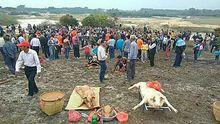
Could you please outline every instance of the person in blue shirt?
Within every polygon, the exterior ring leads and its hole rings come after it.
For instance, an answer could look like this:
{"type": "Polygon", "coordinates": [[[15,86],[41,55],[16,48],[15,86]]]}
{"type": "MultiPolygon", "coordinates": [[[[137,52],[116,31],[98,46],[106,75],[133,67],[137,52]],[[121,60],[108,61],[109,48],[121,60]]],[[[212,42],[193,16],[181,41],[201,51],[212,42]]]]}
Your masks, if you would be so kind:
{"type": "Polygon", "coordinates": [[[120,36],[118,40],[117,39],[116,47],[120,56],[122,56],[123,48],[124,41],[120,36]]]}
{"type": "Polygon", "coordinates": [[[128,58],[127,63],[128,61],[127,68],[127,78],[130,83],[131,78],[132,79],[134,79],[135,73],[135,65],[137,58],[138,51],[138,47],[136,41],[136,37],[135,35],[131,35],[130,41],[131,39],[131,44],[129,49],[128,58]]]}
{"type": "Polygon", "coordinates": [[[109,42],[108,40],[109,46],[109,50],[110,60],[112,61],[113,60],[115,56],[114,52],[115,40],[113,35],[111,35],[110,38],[109,42]]]}
{"type": "Polygon", "coordinates": [[[12,74],[15,75],[15,70],[16,58],[17,48],[15,44],[10,41],[10,37],[9,35],[5,35],[4,38],[5,44],[3,46],[3,51],[5,58],[5,63],[6,65],[9,69],[12,74]]]}
{"type": "Polygon", "coordinates": [[[92,49],[91,51],[92,55],[96,54],[94,55],[98,56],[98,47],[99,46],[95,45],[96,46],[92,45],[92,49]]]}
{"type": "Polygon", "coordinates": [[[179,67],[180,67],[182,60],[182,55],[186,47],[185,41],[182,39],[182,35],[180,34],[179,33],[175,46],[175,51],[176,55],[175,60],[173,67],[176,67],[174,68],[179,67]]]}

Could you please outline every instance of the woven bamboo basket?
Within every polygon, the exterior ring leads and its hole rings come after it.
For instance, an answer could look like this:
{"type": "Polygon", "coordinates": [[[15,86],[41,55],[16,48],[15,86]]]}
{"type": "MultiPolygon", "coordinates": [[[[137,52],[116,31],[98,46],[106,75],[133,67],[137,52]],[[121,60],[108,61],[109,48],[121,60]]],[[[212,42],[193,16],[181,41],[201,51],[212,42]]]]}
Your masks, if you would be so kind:
{"type": "Polygon", "coordinates": [[[213,112],[216,120],[219,121],[220,121],[220,101],[217,101],[213,103],[213,112]]]}
{"type": "Polygon", "coordinates": [[[40,96],[39,102],[39,106],[42,111],[48,115],[53,115],[57,113],[61,112],[64,104],[64,98],[65,94],[61,92],[45,92],[47,93],[42,93],[40,96]]]}

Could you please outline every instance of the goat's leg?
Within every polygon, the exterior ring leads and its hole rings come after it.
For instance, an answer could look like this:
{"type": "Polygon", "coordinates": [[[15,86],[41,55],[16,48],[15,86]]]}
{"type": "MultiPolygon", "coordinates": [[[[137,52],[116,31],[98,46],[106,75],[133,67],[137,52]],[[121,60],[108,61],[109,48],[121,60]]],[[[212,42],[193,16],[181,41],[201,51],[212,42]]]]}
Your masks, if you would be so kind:
{"type": "Polygon", "coordinates": [[[135,110],[139,107],[143,105],[145,102],[144,98],[139,104],[132,108],[134,110],[135,110]]]}

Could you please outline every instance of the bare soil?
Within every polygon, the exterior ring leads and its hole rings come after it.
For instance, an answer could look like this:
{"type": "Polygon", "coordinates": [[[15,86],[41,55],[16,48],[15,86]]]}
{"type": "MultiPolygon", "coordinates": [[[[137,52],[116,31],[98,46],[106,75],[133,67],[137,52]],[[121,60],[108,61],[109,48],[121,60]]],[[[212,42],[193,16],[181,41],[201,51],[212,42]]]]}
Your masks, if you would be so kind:
{"type": "MultiPolygon", "coordinates": [[[[108,70],[109,80],[105,80],[105,85],[99,85],[98,76],[99,69],[91,69],[85,68],[85,64],[84,57],[82,57],[78,60],[73,60],[67,61],[63,59],[52,61],[48,61],[42,65],[43,67],[41,75],[41,78],[37,78],[37,84],[40,90],[40,92],[31,100],[26,99],[27,91],[27,80],[23,73],[22,73],[16,78],[11,77],[4,67],[2,63],[0,67],[1,79],[8,79],[11,81],[0,85],[0,123],[13,124],[30,124],[34,123],[49,124],[68,124],[68,111],[63,110],[63,111],[53,116],[48,116],[39,110],[38,103],[39,97],[41,93],[49,91],[61,91],[65,93],[65,103],[64,107],[66,106],[69,98],[75,86],[80,85],[87,84],[91,86],[101,86],[101,105],[105,105],[109,104],[115,107],[119,111],[123,111],[129,113],[129,119],[128,124],[209,124],[218,124],[213,115],[212,108],[213,101],[220,100],[220,64],[213,61],[213,56],[208,52],[204,54],[202,60],[196,63],[192,62],[192,52],[190,47],[185,54],[189,55],[183,60],[182,67],[176,69],[172,67],[173,59],[170,61],[164,61],[164,54],[161,50],[157,55],[155,60],[156,66],[151,68],[148,63],[137,62],[135,79],[131,83],[125,82],[125,76],[112,73],[113,64],[108,61],[108,70]],[[157,80],[161,82],[162,86],[169,101],[179,112],[176,114],[172,111],[144,111],[142,107],[133,112],[131,109],[140,102],[138,90],[129,91],[128,87],[140,81],[148,81],[150,80],[157,80]]],[[[79,123],[82,124],[88,123],[84,117],[79,123]]],[[[89,111],[80,111],[87,114],[89,111]]],[[[114,121],[110,123],[118,123],[114,121]]]]}

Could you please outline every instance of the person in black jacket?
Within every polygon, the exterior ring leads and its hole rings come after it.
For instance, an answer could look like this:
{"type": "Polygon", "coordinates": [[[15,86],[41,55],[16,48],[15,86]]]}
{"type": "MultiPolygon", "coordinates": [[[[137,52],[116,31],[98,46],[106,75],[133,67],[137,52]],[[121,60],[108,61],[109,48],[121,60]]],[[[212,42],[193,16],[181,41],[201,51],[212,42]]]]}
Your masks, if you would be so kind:
{"type": "Polygon", "coordinates": [[[175,45],[175,51],[176,55],[175,60],[173,67],[176,67],[174,68],[179,67],[180,67],[182,60],[182,55],[186,48],[186,46],[185,42],[182,38],[182,36],[183,35],[179,34],[175,45]]]}
{"type": "Polygon", "coordinates": [[[149,54],[150,66],[153,67],[154,65],[154,57],[156,53],[156,46],[155,39],[151,39],[150,41],[149,39],[149,54]]]}
{"type": "Polygon", "coordinates": [[[49,58],[50,55],[49,52],[48,39],[43,35],[41,35],[40,38],[39,38],[42,50],[43,54],[44,52],[45,58],[49,58]]]}

